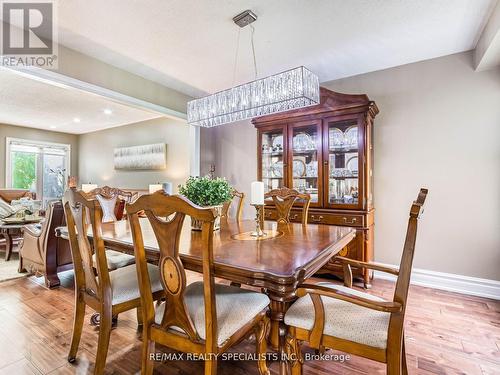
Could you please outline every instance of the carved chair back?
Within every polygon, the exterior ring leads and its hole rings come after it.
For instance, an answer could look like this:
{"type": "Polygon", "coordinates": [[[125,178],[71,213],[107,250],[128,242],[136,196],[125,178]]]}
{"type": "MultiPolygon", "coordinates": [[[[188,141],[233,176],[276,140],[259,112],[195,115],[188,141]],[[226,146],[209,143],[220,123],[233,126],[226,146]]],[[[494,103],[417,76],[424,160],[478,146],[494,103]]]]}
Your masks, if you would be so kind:
{"type": "Polygon", "coordinates": [[[103,186],[94,189],[89,192],[85,193],[88,198],[94,198],[98,195],[106,199],[110,199],[117,198],[114,211],[117,220],[121,220],[124,215],[124,207],[126,203],[130,203],[134,201],[137,197],[139,193],[135,192],[125,191],[120,189],[107,186],[103,186]]]}
{"type": "Polygon", "coordinates": [[[223,204],[221,216],[221,218],[228,218],[228,212],[231,205],[235,198],[238,198],[238,204],[236,212],[236,217],[237,221],[241,221],[243,206],[245,194],[242,192],[237,192],[239,191],[233,189],[232,198],[231,200],[223,204]]]}
{"type": "Polygon", "coordinates": [[[275,203],[277,214],[277,222],[287,224],[290,222],[290,218],[289,218],[292,207],[296,200],[299,199],[303,200],[302,219],[302,224],[307,224],[308,212],[311,196],[308,194],[299,193],[298,191],[284,187],[278,189],[274,189],[270,191],[265,194],[265,198],[272,198],[274,205],[275,203]]]}
{"type": "Polygon", "coordinates": [[[89,192],[85,193],[89,198],[94,198],[95,196],[100,195],[107,199],[111,199],[115,197],[118,197],[124,200],[128,203],[131,203],[136,197],[138,193],[134,192],[125,191],[120,189],[107,186],[102,186],[104,187],[99,187],[94,189],[89,192]]]}
{"type": "Polygon", "coordinates": [[[87,198],[87,194],[74,188],[66,190],[63,201],[75,274],[76,287],[101,301],[105,300],[110,302],[112,298],[111,286],[101,227],[102,217],[102,210],[97,200],[87,198]],[[92,242],[89,241],[87,234],[90,227],[92,230],[92,242]],[[96,266],[94,269],[93,254],[96,254],[96,266]]]}
{"type": "Polygon", "coordinates": [[[162,330],[166,333],[171,326],[179,327],[188,337],[177,335],[176,340],[182,340],[200,342],[200,338],[190,317],[184,298],[186,287],[186,273],[179,255],[180,238],[186,214],[202,223],[202,231],[191,233],[195,238],[191,240],[191,246],[200,246],[203,251],[202,265],[203,269],[206,337],[205,343],[207,350],[215,351],[217,347],[217,327],[213,267],[213,233],[215,214],[213,209],[198,207],[181,195],[168,195],[161,190],[150,195],[141,196],[134,203],[125,205],[132,232],[139,279],[139,284],[143,314],[144,330],[155,323],[155,312],[148,272],[142,232],[142,224],[138,214],[144,212],[156,239],[160,252],[159,266],[161,279],[166,299],[166,305],[161,323],[162,330]]]}

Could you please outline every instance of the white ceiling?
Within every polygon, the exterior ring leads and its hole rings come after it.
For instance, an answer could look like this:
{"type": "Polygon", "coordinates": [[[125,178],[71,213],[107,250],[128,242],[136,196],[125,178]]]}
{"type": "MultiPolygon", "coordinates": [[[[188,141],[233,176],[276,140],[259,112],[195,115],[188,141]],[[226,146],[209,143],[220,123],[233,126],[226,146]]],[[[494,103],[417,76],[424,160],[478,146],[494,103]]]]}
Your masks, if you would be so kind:
{"type": "Polygon", "coordinates": [[[120,104],[97,95],[70,88],[60,87],[23,76],[6,69],[0,69],[0,123],[9,124],[76,134],[80,134],[160,117],[160,114],[120,104]],[[111,110],[112,114],[105,114],[104,110],[111,110]],[[75,123],[74,118],[78,118],[81,122],[75,123]]]}
{"type": "MultiPolygon", "coordinates": [[[[246,9],[251,9],[260,17],[255,24],[255,40],[259,77],[301,65],[305,66],[317,73],[322,82],[469,50],[474,48],[496,0],[386,0],[382,1],[348,0],[139,0],[65,0],[58,2],[59,43],[193,96],[226,88],[233,84],[233,69],[238,28],[232,21],[233,16],[246,9]]],[[[250,47],[250,31],[248,27],[241,31],[239,63],[235,83],[240,83],[254,79],[250,47]]]]}

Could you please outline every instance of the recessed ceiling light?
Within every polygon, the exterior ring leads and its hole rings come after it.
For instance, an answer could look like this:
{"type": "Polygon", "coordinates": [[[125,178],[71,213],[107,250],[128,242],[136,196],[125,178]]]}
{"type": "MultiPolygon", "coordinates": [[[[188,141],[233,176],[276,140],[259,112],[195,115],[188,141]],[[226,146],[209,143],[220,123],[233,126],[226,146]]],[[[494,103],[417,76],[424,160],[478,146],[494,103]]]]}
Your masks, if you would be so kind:
{"type": "Polygon", "coordinates": [[[56,129],[57,127],[53,125],[49,127],[51,128],[49,129],[56,129]]]}
{"type": "Polygon", "coordinates": [[[81,121],[80,118],[73,118],[73,122],[78,123],[82,122],[81,121]]]}
{"type": "Polygon", "coordinates": [[[105,109],[103,110],[104,114],[109,115],[110,115],[114,112],[110,109],[105,109]]]}

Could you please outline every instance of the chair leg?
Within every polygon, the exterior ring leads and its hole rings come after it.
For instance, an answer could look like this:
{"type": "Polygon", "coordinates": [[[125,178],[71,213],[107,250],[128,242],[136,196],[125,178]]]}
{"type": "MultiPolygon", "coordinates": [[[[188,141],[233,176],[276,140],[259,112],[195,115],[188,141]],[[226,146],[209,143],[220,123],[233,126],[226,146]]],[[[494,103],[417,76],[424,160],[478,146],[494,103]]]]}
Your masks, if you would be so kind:
{"type": "Polygon", "coordinates": [[[405,339],[403,334],[402,345],[402,374],[404,375],[408,375],[407,365],[405,347],[405,339]]]}
{"type": "Polygon", "coordinates": [[[254,328],[256,340],[256,350],[258,358],[258,367],[260,375],[268,375],[270,374],[269,370],[267,366],[266,356],[267,350],[267,338],[270,324],[270,320],[266,315],[254,328]]]}
{"type": "Polygon", "coordinates": [[[83,328],[83,324],[85,315],[85,308],[86,306],[82,296],[77,292],[75,298],[75,307],[74,316],[73,329],[70,350],[68,356],[68,360],[71,364],[75,361],[83,328]]]}
{"type": "Polygon", "coordinates": [[[401,360],[402,356],[401,354],[401,350],[397,351],[399,352],[388,353],[387,360],[387,375],[401,375],[402,373],[402,365],[401,360]]]}
{"type": "Polygon", "coordinates": [[[111,332],[112,324],[112,314],[110,309],[106,310],[108,311],[101,310],[100,315],[99,336],[98,341],[97,352],[95,365],[94,372],[95,375],[100,375],[104,373],[111,332]]]}
{"type": "Polygon", "coordinates": [[[291,375],[302,375],[302,371],[303,359],[299,339],[298,341],[290,332],[287,337],[287,353],[289,357],[291,369],[291,375]]]}
{"type": "Polygon", "coordinates": [[[19,254],[19,258],[18,273],[24,273],[28,271],[24,268],[23,262],[23,258],[21,254],[21,251],[19,254]]]}
{"type": "Polygon", "coordinates": [[[214,354],[213,358],[212,358],[205,360],[205,367],[204,374],[207,375],[216,375],[217,373],[217,360],[214,354]]]}
{"type": "Polygon", "coordinates": [[[143,320],[142,309],[141,307],[137,307],[136,312],[138,325],[139,327],[143,325],[143,320]]]}
{"type": "Polygon", "coordinates": [[[150,359],[150,354],[155,352],[155,342],[146,337],[147,334],[144,328],[143,335],[143,345],[142,364],[142,368],[141,375],[152,375],[154,367],[154,361],[150,359]]]}

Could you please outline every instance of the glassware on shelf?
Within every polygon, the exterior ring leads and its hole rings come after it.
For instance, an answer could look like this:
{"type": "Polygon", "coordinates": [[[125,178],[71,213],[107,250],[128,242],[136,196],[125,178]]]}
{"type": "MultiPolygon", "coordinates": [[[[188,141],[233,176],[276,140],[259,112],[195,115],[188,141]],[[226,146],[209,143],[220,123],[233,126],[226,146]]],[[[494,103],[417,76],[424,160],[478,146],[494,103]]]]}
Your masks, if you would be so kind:
{"type": "Polygon", "coordinates": [[[358,200],[358,181],[356,180],[334,179],[330,179],[329,187],[330,189],[330,198],[329,196],[330,203],[339,204],[356,204],[358,200]]]}
{"type": "Polygon", "coordinates": [[[349,127],[343,132],[340,128],[334,127],[329,127],[329,150],[357,149],[358,143],[358,130],[357,125],[353,125],[349,127]]]}
{"type": "Polygon", "coordinates": [[[302,132],[300,133],[299,133],[293,137],[293,147],[294,151],[312,151],[316,150],[315,142],[313,141],[312,137],[308,133],[302,132]]]}
{"type": "Polygon", "coordinates": [[[344,134],[340,129],[333,127],[329,129],[329,147],[334,149],[338,148],[342,148],[344,143],[344,134]]]}
{"type": "Polygon", "coordinates": [[[282,161],[278,161],[278,162],[273,163],[270,168],[271,168],[272,174],[275,177],[282,178],[283,176],[283,163],[282,161]]]}
{"type": "Polygon", "coordinates": [[[306,166],[303,160],[299,159],[294,159],[293,162],[293,176],[296,178],[304,177],[306,174],[306,166]]]}
{"type": "Polygon", "coordinates": [[[272,142],[273,151],[282,151],[283,149],[283,135],[278,135],[276,136],[275,136],[272,142]]]}
{"type": "Polygon", "coordinates": [[[358,128],[355,124],[346,130],[344,134],[345,144],[346,147],[352,148],[356,148],[358,144],[358,128]]]}
{"type": "Polygon", "coordinates": [[[351,176],[357,176],[358,174],[358,156],[356,155],[357,156],[352,156],[347,160],[346,165],[346,169],[349,171],[351,176]]]}
{"type": "Polygon", "coordinates": [[[306,165],[306,176],[309,177],[318,177],[318,162],[315,160],[313,160],[306,165]]]}

